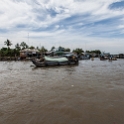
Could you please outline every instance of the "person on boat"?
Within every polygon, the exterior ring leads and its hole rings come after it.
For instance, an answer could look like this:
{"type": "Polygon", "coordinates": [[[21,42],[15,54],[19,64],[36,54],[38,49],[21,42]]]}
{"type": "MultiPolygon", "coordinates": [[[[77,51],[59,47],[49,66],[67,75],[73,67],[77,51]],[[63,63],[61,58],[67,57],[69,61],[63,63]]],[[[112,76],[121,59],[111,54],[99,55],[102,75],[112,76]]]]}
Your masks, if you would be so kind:
{"type": "Polygon", "coordinates": [[[113,57],[111,54],[109,59],[112,60],[112,56],[113,57]]]}

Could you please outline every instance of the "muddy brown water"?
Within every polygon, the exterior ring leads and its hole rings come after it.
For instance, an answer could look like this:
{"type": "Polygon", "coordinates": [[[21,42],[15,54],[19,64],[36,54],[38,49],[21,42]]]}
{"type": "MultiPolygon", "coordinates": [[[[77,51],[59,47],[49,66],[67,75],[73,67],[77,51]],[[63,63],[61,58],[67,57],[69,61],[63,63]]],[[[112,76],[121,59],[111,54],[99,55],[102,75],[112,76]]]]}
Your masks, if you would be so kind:
{"type": "Polygon", "coordinates": [[[0,62],[0,124],[124,124],[124,59],[120,59],[116,61],[111,62],[105,61],[100,61],[98,58],[93,61],[90,60],[86,61],[80,61],[78,66],[70,66],[48,67],[38,68],[34,67],[31,62],[0,62]]]}

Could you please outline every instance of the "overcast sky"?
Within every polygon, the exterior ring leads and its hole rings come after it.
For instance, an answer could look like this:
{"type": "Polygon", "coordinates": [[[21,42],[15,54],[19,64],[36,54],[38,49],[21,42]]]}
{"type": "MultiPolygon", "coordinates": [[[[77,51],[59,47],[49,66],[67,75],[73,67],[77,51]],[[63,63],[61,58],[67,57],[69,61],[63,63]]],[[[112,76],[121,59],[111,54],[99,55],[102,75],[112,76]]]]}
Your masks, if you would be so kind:
{"type": "Polygon", "coordinates": [[[45,46],[48,50],[53,46],[57,47],[59,46],[68,47],[72,49],[77,48],[83,48],[83,50],[90,50],[99,49],[106,52],[117,53],[124,52],[124,1],[120,0],[0,0],[0,48],[4,46],[4,41],[8,39],[13,42],[13,48],[16,43],[21,43],[22,41],[26,42],[29,46],[33,45],[34,46],[40,46],[38,47],[45,46]]]}

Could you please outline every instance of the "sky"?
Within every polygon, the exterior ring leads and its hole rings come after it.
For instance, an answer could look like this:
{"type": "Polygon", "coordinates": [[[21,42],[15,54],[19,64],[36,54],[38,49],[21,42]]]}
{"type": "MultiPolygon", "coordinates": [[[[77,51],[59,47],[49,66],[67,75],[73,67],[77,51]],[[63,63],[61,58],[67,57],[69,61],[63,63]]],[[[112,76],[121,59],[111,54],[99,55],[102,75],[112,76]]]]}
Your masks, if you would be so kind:
{"type": "Polygon", "coordinates": [[[57,47],[62,46],[67,48],[71,48],[71,50],[77,48],[81,48],[85,51],[86,50],[93,50],[98,49],[103,52],[118,53],[124,53],[124,0],[0,0],[0,48],[5,47],[4,42],[8,39],[14,44],[10,47],[15,47],[15,44],[19,43],[19,44],[23,41],[27,43],[30,46],[35,46],[41,47],[43,46],[49,50],[53,46],[57,47]]]}

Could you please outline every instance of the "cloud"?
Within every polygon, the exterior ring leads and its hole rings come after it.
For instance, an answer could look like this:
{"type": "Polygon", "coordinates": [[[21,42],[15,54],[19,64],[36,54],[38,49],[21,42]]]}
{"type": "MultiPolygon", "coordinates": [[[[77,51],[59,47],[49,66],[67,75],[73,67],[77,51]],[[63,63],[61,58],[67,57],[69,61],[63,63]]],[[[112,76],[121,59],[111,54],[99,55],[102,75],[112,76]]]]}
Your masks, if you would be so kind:
{"type": "MultiPolygon", "coordinates": [[[[124,44],[122,43],[124,36],[124,11],[123,7],[124,1],[114,0],[70,0],[66,1],[54,0],[12,0],[6,1],[8,0],[2,0],[0,3],[0,38],[1,42],[6,40],[8,38],[12,39],[13,44],[19,43],[23,41],[28,42],[28,33],[30,37],[30,45],[36,46],[40,44],[44,45],[49,48],[51,46],[57,46],[57,44],[62,46],[64,45],[70,47],[84,47],[84,42],[90,42],[90,46],[95,49],[96,47],[103,48],[113,51],[119,51],[116,48],[117,44],[112,39],[119,42],[119,44],[124,44]]],[[[4,46],[0,43],[1,47],[4,46]]]]}

